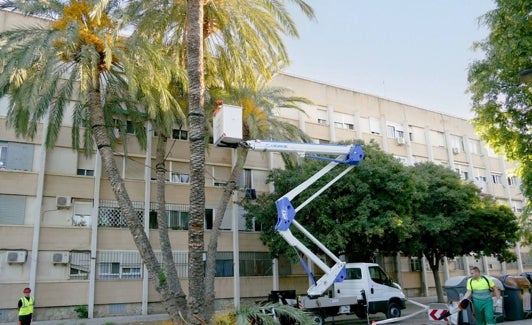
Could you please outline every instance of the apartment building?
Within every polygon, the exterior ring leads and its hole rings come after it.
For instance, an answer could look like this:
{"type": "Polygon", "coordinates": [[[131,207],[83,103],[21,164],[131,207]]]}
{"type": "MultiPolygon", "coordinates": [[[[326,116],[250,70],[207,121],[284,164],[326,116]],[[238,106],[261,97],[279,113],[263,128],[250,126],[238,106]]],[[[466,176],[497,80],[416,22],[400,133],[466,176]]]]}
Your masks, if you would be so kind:
{"type": "MultiPolygon", "coordinates": [[[[75,306],[87,305],[90,317],[164,312],[154,287],[149,281],[108,181],[102,173],[100,158],[95,150],[72,151],[70,135],[72,124],[69,114],[65,114],[60,137],[54,150],[46,150],[43,144],[47,124],[43,121],[34,140],[17,138],[13,130],[6,128],[7,101],[4,97],[0,103],[0,322],[13,321],[16,316],[16,302],[25,286],[32,286],[37,302],[36,319],[59,319],[76,317],[75,306]]],[[[274,85],[290,88],[298,95],[311,99],[316,104],[304,106],[307,114],[280,107],[278,117],[294,123],[320,143],[347,140],[373,140],[406,164],[424,161],[433,161],[458,171],[462,178],[474,180],[482,189],[519,212],[523,205],[523,198],[519,190],[519,180],[511,173],[513,165],[486,148],[468,121],[374,96],[288,75],[282,74],[273,80],[274,85]]],[[[253,188],[258,193],[272,190],[265,181],[270,169],[283,166],[279,155],[250,152],[239,186],[224,218],[217,256],[216,296],[218,308],[265,297],[271,289],[293,289],[305,293],[309,282],[303,269],[284,258],[272,261],[257,232],[247,228],[242,217],[243,210],[235,203],[253,188]]],[[[187,130],[176,127],[168,147],[166,198],[169,231],[176,265],[183,287],[187,291],[187,227],[189,194],[189,147],[187,130]]],[[[153,160],[157,138],[147,123],[148,143],[146,150],[141,149],[131,128],[127,128],[127,155],[123,143],[117,147],[115,157],[139,217],[143,220],[156,254],[160,255],[157,231],[154,227],[155,177],[153,160]]],[[[206,203],[205,236],[208,240],[218,202],[235,160],[233,149],[210,146],[206,164],[206,203]]],[[[380,264],[401,283],[407,294],[433,293],[434,285],[422,260],[402,256],[380,257],[380,264]]],[[[487,274],[516,273],[532,269],[532,262],[526,248],[518,248],[517,252],[521,258],[515,265],[502,265],[488,257],[478,261],[469,256],[446,261],[442,278],[465,273],[468,265],[479,265],[487,274]]],[[[34,22],[35,19],[0,10],[0,28],[34,22]]]]}
{"type": "MultiPolygon", "coordinates": [[[[521,213],[524,205],[524,199],[519,187],[520,181],[514,173],[515,165],[495,153],[482,142],[469,121],[459,118],[379,97],[286,74],[281,74],[274,79],[273,85],[289,88],[297,95],[311,99],[314,104],[305,106],[305,112],[283,108],[278,111],[279,118],[292,122],[307,133],[318,143],[324,143],[355,140],[374,141],[386,152],[391,154],[406,165],[429,161],[448,167],[457,172],[462,179],[474,181],[481,189],[482,193],[492,195],[498,202],[509,205],[516,214],[521,213]]],[[[529,253],[529,249],[516,246],[518,261],[510,264],[500,263],[494,258],[488,257],[478,260],[470,256],[445,261],[441,276],[444,280],[451,276],[465,274],[470,266],[477,266],[487,274],[519,274],[532,268],[532,258],[529,253]]],[[[396,256],[397,257],[384,257],[379,261],[389,273],[395,274],[407,294],[431,293],[434,285],[432,277],[425,274],[430,269],[423,261],[416,258],[396,256]]]]}

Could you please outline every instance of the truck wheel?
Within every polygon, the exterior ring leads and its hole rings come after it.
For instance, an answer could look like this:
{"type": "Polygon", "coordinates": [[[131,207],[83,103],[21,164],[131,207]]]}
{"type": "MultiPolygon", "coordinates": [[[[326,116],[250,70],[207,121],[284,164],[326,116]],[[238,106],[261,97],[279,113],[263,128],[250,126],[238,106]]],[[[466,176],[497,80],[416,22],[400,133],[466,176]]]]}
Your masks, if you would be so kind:
{"type": "Polygon", "coordinates": [[[319,313],[314,313],[312,317],[313,323],[314,324],[320,325],[324,325],[324,317],[319,313]]]}
{"type": "Polygon", "coordinates": [[[392,302],[390,304],[389,302],[388,309],[386,315],[387,318],[397,318],[401,316],[401,309],[399,304],[392,302]]]}

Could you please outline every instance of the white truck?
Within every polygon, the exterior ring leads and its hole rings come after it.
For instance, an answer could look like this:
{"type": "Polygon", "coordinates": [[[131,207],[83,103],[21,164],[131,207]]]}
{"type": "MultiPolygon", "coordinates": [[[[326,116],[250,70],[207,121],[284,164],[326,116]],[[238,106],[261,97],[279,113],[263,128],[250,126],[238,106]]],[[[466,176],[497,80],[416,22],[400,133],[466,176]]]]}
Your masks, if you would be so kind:
{"type": "Polygon", "coordinates": [[[355,314],[361,318],[366,318],[368,314],[383,313],[389,318],[400,317],[405,305],[406,298],[398,285],[394,283],[378,264],[370,263],[347,263],[336,256],[316,238],[295,220],[296,213],[349,172],[365,157],[361,145],[344,145],[280,142],[256,140],[241,141],[241,112],[233,106],[228,106],[226,110],[222,105],[215,115],[214,139],[217,146],[233,147],[242,146],[254,151],[295,153],[329,161],[325,167],[276,201],[277,217],[276,230],[288,243],[302,253],[323,271],[323,275],[316,279],[304,259],[299,258],[312,283],[305,296],[302,296],[295,301],[289,297],[283,297],[282,292],[277,291],[279,302],[292,303],[313,313],[315,323],[322,325],[327,317],[342,314],[355,314]],[[296,208],[290,203],[294,198],[334,168],[340,164],[349,166],[296,208]],[[291,233],[292,226],[314,243],[335,265],[329,266],[291,233]],[[338,157],[334,159],[316,155],[331,155],[338,157]],[[217,125],[217,121],[224,121],[217,125]]]}

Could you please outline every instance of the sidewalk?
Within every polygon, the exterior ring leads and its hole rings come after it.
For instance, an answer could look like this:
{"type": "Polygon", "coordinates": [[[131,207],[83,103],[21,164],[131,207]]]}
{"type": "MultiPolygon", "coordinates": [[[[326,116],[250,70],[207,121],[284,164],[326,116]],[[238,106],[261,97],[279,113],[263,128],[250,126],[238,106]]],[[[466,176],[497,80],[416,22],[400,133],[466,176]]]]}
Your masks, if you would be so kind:
{"type": "MultiPolygon", "coordinates": [[[[148,322],[164,321],[169,319],[169,316],[166,314],[157,314],[153,315],[144,315],[122,316],[105,317],[101,318],[85,319],[69,319],[59,320],[37,321],[32,321],[32,324],[39,325],[101,325],[122,324],[126,324],[148,322]]],[[[15,325],[16,323],[6,323],[15,325]]]]}
{"type": "MultiPolygon", "coordinates": [[[[32,324],[39,325],[101,325],[124,324],[141,324],[144,322],[151,322],[164,321],[169,319],[168,314],[156,314],[154,315],[144,315],[122,316],[118,316],[89,319],[69,319],[59,320],[37,321],[32,322],[32,324]]],[[[425,314],[410,320],[405,320],[396,324],[404,325],[406,324],[410,325],[443,324],[436,322],[429,322],[425,314]]],[[[431,303],[437,302],[437,296],[430,296],[428,297],[409,297],[408,299],[427,306],[431,303]]],[[[420,307],[412,303],[407,301],[407,306],[402,315],[406,315],[414,312],[420,310],[420,307]]],[[[506,321],[503,323],[510,325],[532,325],[532,319],[526,319],[528,320],[510,321],[506,321]]],[[[0,325],[3,324],[15,325],[18,323],[0,323],[0,325]]],[[[339,320],[344,317],[338,317],[337,319],[339,320]]]]}

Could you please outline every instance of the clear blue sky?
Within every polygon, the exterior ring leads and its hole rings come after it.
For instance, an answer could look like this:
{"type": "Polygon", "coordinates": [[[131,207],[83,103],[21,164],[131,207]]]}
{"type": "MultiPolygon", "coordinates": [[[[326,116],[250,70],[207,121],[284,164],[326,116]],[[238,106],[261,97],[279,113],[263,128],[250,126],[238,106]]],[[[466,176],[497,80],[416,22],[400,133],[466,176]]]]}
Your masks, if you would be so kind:
{"type": "Polygon", "coordinates": [[[285,72],[310,79],[387,98],[427,109],[465,118],[472,118],[469,94],[466,94],[468,65],[482,56],[472,50],[473,42],[484,39],[488,34],[487,28],[478,24],[478,17],[495,8],[495,4],[489,0],[306,0],[315,10],[317,21],[310,21],[297,11],[292,11],[300,33],[300,39],[287,39],[286,43],[292,63],[285,72]]]}

